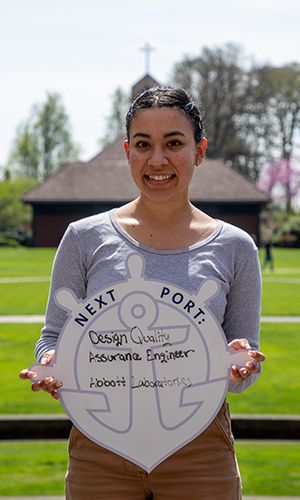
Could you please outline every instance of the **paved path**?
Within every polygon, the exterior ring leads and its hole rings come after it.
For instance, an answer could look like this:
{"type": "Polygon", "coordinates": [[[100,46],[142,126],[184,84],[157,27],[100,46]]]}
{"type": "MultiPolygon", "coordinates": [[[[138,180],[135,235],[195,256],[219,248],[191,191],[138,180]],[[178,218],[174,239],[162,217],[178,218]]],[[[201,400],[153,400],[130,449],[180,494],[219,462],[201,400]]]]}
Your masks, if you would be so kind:
{"type": "MultiPolygon", "coordinates": [[[[10,277],[8,276],[0,277],[0,284],[17,283],[42,282],[49,282],[52,276],[48,275],[46,276],[16,276],[10,277]]],[[[271,272],[270,270],[266,270],[262,272],[262,279],[267,281],[271,280],[276,281],[277,279],[277,275],[281,275],[288,274],[286,275],[295,274],[300,274],[300,267],[296,268],[276,268],[271,272]]],[[[282,278],[287,280],[287,282],[293,282],[293,279],[295,283],[300,283],[300,278],[287,276],[287,277],[282,278]]]]}
{"type": "Polygon", "coordinates": [[[44,315],[0,315],[0,323],[44,323],[45,317],[44,315]]]}
{"type": "Polygon", "coordinates": [[[276,283],[295,284],[300,284],[300,278],[288,277],[284,277],[266,276],[268,277],[263,277],[262,280],[263,283],[276,283]]]}
{"type": "Polygon", "coordinates": [[[29,276],[23,276],[21,277],[0,277],[0,284],[23,283],[44,282],[50,282],[51,278],[50,276],[35,276],[31,277],[29,276]]]}
{"type": "MultiPolygon", "coordinates": [[[[45,319],[44,315],[0,315],[0,323],[44,323],[44,319],[45,319]]],[[[300,316],[261,316],[261,322],[277,323],[300,323],[300,316]]],[[[0,499],[1,500],[1,496],[0,499]]]]}
{"type": "MultiPolygon", "coordinates": [[[[0,500],[65,500],[65,496],[20,496],[16,497],[10,496],[8,497],[0,497],[0,500]]],[[[243,496],[243,500],[300,500],[300,497],[290,496],[286,496],[282,497],[278,496],[243,496]]]]}
{"type": "Polygon", "coordinates": [[[279,323],[299,323],[300,321],[300,316],[279,316],[273,315],[271,316],[261,316],[261,322],[265,322],[274,323],[278,322],[279,323]]]}
{"type": "MultiPolygon", "coordinates": [[[[44,315],[0,315],[0,323],[44,323],[44,315]]],[[[287,268],[285,269],[278,269],[273,273],[263,274],[263,281],[268,282],[272,281],[276,282],[295,283],[300,284],[300,278],[284,278],[273,276],[276,274],[295,273],[300,272],[300,268],[287,268]]],[[[25,276],[23,277],[0,277],[0,283],[18,283],[41,282],[50,281],[50,276],[25,276]]],[[[295,323],[300,323],[300,315],[298,316],[261,316],[261,322],[295,323]]]]}

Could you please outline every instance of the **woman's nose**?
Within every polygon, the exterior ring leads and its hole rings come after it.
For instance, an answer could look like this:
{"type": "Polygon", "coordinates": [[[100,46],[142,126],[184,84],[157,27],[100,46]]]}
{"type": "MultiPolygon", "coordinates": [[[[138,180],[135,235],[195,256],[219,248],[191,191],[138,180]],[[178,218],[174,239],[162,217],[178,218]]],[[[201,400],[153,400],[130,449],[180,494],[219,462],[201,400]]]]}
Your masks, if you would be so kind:
{"type": "Polygon", "coordinates": [[[166,165],[168,162],[168,161],[164,153],[164,152],[163,148],[157,147],[152,150],[150,157],[148,161],[148,165],[152,166],[157,168],[158,167],[166,165]]]}

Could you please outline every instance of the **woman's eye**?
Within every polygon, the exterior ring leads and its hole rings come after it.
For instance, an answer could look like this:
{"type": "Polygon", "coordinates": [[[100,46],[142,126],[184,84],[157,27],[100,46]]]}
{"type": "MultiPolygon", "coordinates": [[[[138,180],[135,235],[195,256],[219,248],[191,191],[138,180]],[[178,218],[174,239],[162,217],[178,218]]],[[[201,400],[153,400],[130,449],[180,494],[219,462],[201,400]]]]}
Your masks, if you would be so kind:
{"type": "Polygon", "coordinates": [[[175,146],[179,146],[183,143],[180,140],[176,139],[169,141],[168,145],[173,147],[175,146]]]}
{"type": "Polygon", "coordinates": [[[141,141],[137,142],[136,146],[139,148],[144,148],[149,147],[149,143],[146,141],[141,141]]]}

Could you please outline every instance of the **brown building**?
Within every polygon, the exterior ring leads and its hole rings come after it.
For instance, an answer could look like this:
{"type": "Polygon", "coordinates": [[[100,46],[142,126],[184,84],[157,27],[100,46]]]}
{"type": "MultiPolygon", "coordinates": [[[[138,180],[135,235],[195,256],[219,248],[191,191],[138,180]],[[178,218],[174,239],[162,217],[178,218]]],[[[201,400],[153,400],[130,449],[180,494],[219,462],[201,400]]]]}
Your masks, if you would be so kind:
{"type": "MultiPolygon", "coordinates": [[[[69,223],[81,218],[111,209],[122,205],[132,200],[138,196],[138,190],[131,177],[123,146],[123,137],[121,137],[90,161],[67,164],[46,180],[23,195],[22,201],[33,205],[33,223],[34,247],[56,247],[69,223]]],[[[242,175],[228,167],[220,160],[205,159],[198,169],[196,168],[190,188],[190,199],[193,204],[211,216],[226,221],[242,228],[258,240],[259,230],[259,214],[262,208],[268,201],[267,197],[242,175]]]]}

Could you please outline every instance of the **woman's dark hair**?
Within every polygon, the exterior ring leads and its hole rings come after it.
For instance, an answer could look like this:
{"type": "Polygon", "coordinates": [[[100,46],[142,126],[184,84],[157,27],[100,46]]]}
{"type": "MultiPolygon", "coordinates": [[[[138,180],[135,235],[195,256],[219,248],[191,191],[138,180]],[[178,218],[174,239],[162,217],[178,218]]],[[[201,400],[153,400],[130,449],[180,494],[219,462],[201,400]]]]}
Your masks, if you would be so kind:
{"type": "Polygon", "coordinates": [[[126,129],[127,139],[129,142],[129,134],[130,124],[134,116],[138,111],[153,108],[175,108],[183,110],[191,122],[194,129],[194,137],[197,144],[200,142],[203,137],[203,126],[200,111],[186,91],[180,88],[164,87],[154,87],[145,91],[144,91],[135,98],[131,105],[126,117],[126,129]]]}

